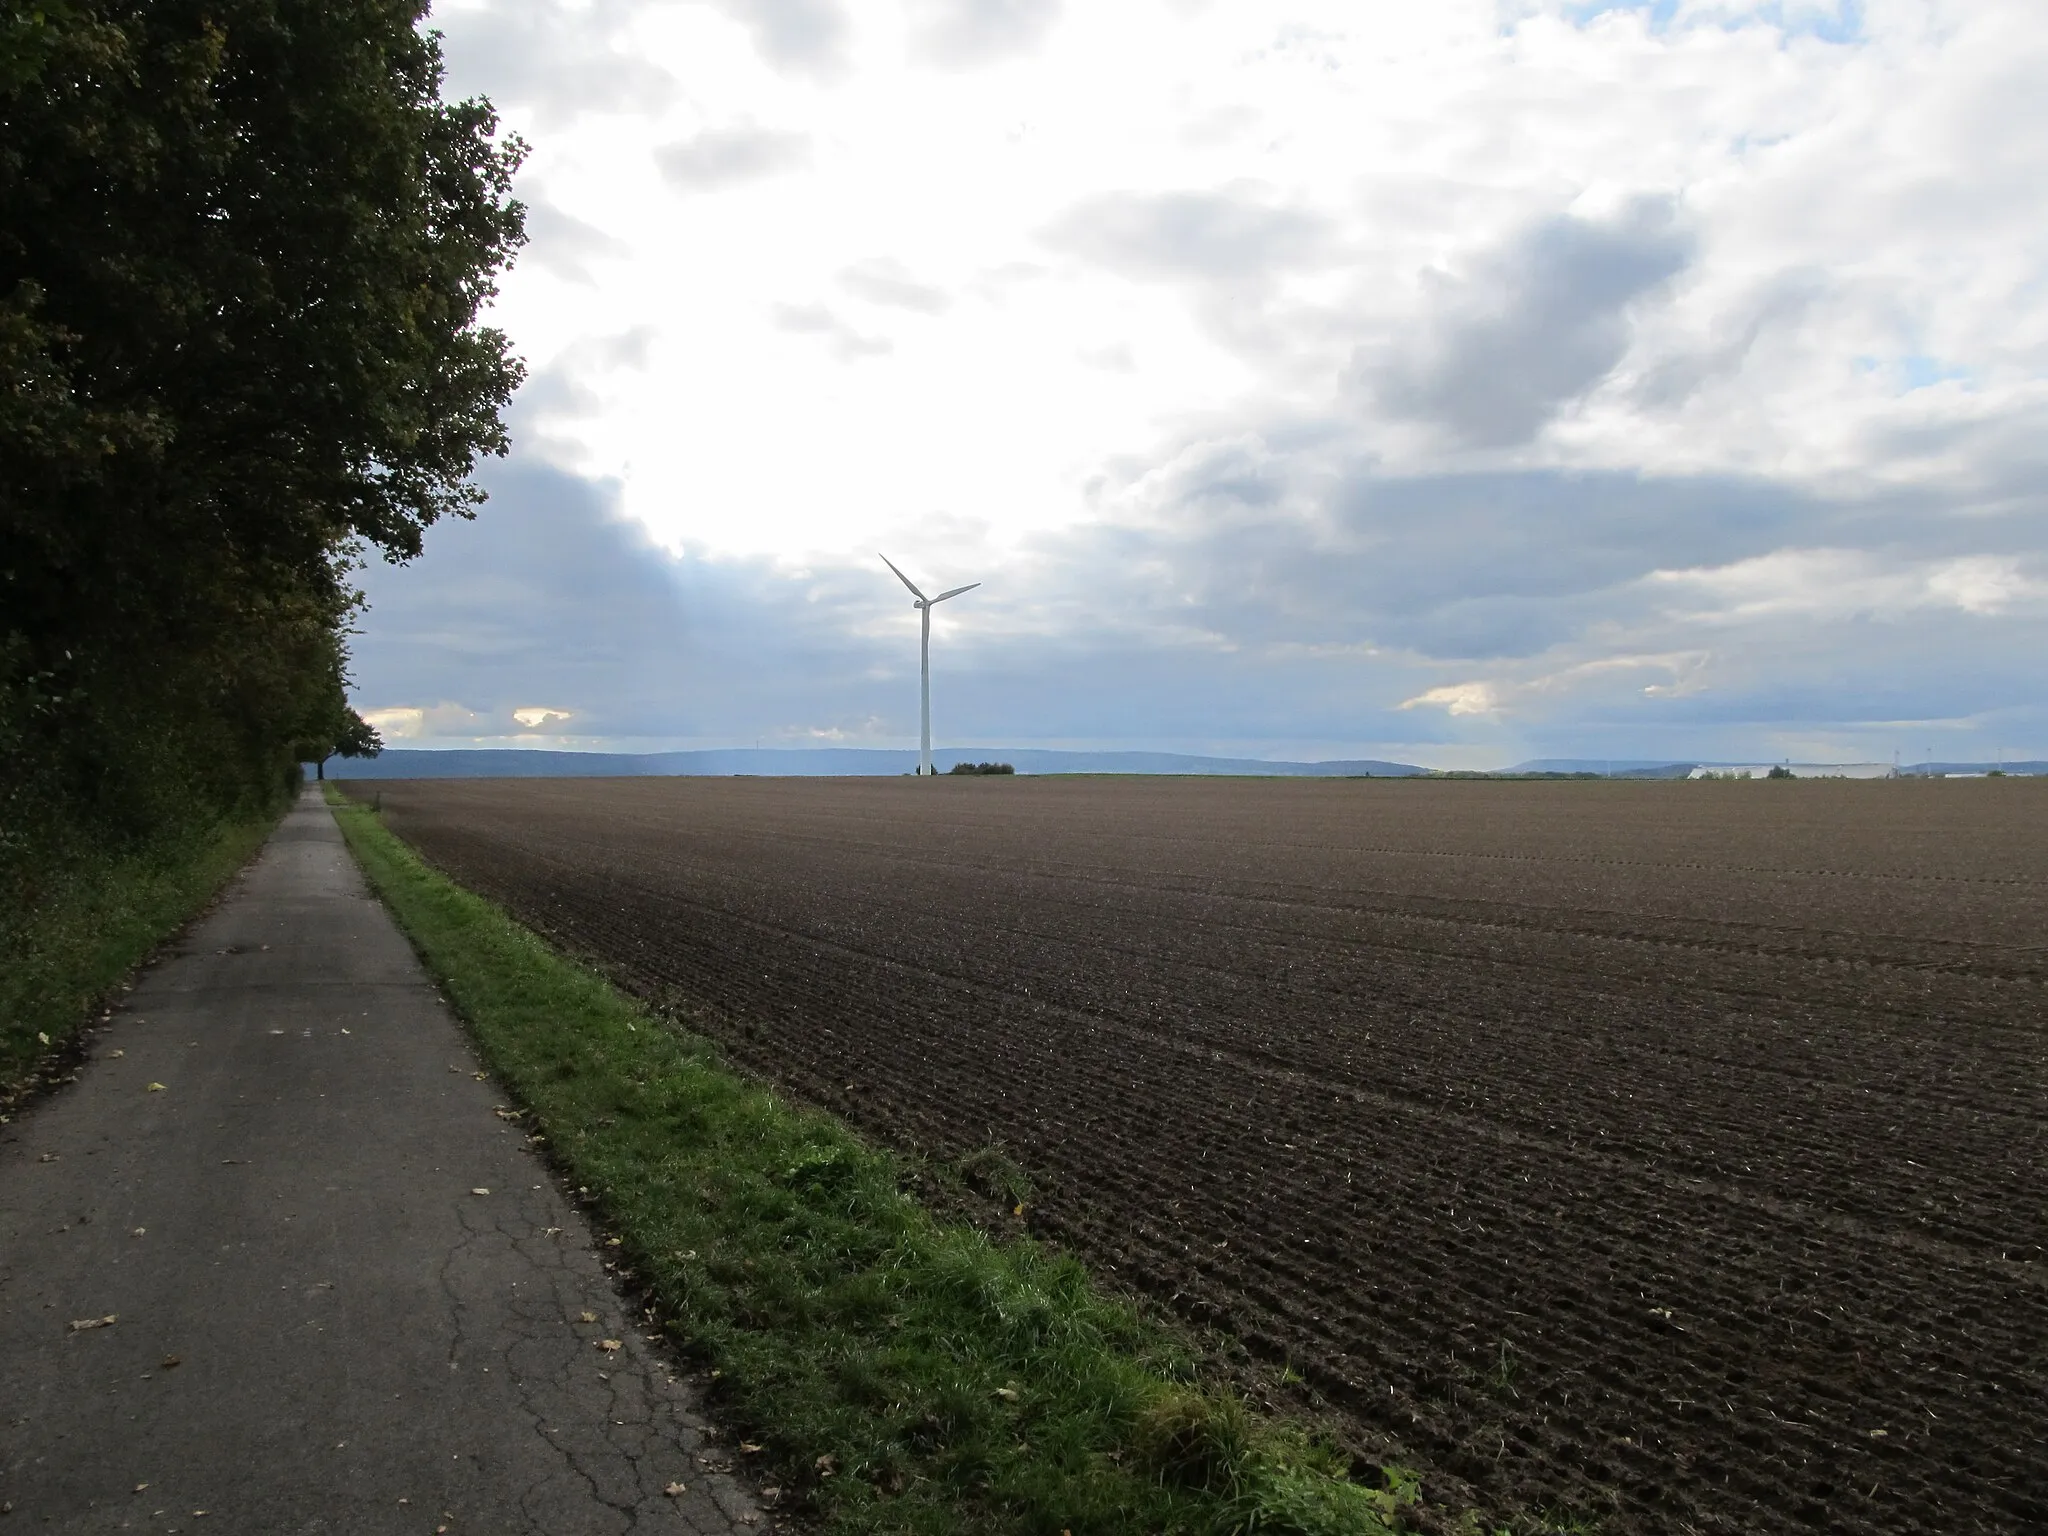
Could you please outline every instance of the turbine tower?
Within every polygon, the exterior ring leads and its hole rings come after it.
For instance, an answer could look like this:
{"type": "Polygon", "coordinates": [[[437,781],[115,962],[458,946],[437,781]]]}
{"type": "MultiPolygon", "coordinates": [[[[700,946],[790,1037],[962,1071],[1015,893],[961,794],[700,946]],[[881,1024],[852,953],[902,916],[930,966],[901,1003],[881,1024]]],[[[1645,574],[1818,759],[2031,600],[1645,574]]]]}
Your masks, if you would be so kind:
{"type": "Polygon", "coordinates": [[[884,556],[879,556],[914,596],[914,608],[921,613],[922,623],[921,650],[921,699],[920,776],[932,775],[929,679],[929,647],[931,631],[931,608],[936,604],[978,587],[979,582],[955,588],[928,599],[917,586],[884,556]]]}

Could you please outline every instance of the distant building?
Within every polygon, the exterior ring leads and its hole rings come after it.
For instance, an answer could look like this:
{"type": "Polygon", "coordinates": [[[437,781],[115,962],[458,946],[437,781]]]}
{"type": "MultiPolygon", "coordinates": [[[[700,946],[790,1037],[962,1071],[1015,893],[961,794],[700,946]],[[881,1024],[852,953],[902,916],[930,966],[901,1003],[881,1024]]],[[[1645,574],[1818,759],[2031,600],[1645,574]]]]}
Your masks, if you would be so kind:
{"type": "Polygon", "coordinates": [[[1704,765],[1693,770],[1687,777],[1694,779],[1763,779],[1769,777],[1774,768],[1782,768],[1798,779],[1883,779],[1897,776],[1895,765],[1888,763],[1810,764],[1792,763],[1787,764],[1735,765],[1704,765]]]}

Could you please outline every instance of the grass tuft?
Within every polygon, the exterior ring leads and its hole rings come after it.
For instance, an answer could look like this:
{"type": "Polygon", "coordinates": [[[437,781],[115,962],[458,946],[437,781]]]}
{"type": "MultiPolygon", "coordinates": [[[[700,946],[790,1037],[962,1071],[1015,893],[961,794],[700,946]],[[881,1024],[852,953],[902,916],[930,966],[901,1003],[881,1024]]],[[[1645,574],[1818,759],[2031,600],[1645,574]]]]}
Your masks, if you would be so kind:
{"type": "MultiPolygon", "coordinates": [[[[665,1024],[478,898],[429,869],[366,809],[331,794],[347,840],[374,884],[473,1032],[486,1059],[605,1229],[679,1348],[703,1364],[716,1411],[762,1449],[784,1494],[828,1533],[1103,1535],[1137,1532],[1214,1536],[1374,1536],[1395,1528],[1399,1499],[1346,1481],[1342,1457],[1291,1428],[1257,1419],[1234,1396],[1198,1385],[1193,1355],[1163,1329],[1096,1288],[1076,1261],[1029,1241],[941,1223],[903,1192],[912,1170],[823,1115],[789,1105],[722,1065],[713,1046],[665,1024]]],[[[1029,1189],[996,1152],[970,1171],[977,1183],[1019,1201],[1029,1189]]]]}
{"type": "Polygon", "coordinates": [[[168,837],[147,851],[120,858],[86,851],[41,872],[15,911],[0,913],[0,1112],[78,1060],[74,1045],[79,1031],[150,952],[200,910],[253,857],[278,822],[280,810],[270,810],[168,837]]]}

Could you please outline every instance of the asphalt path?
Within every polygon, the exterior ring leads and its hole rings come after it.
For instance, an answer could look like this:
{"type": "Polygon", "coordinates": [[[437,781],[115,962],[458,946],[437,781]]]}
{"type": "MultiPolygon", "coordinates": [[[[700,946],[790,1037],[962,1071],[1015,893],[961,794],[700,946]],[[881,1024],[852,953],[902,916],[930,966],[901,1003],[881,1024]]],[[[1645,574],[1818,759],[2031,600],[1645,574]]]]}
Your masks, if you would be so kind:
{"type": "Polygon", "coordinates": [[[395,1533],[764,1533],[775,1524],[732,1472],[732,1458],[614,1287],[591,1230],[525,1143],[442,1001],[350,858],[330,814],[311,788],[217,907],[147,970],[95,1038],[79,1079],[0,1128],[0,1505],[0,1536],[14,1532],[395,1533]]]}

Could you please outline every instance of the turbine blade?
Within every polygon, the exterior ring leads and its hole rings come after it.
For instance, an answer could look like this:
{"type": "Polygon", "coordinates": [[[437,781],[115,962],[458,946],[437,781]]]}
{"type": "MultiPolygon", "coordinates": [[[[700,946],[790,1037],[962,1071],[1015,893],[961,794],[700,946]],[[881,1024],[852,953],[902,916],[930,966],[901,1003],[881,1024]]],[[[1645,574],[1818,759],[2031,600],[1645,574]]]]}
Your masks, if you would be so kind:
{"type": "Polygon", "coordinates": [[[924,599],[924,595],[919,588],[884,556],[878,556],[898,577],[909,590],[922,601],[924,599]]]}
{"type": "Polygon", "coordinates": [[[933,603],[939,602],[974,589],[982,584],[978,582],[944,592],[929,600],[933,603]]]}

